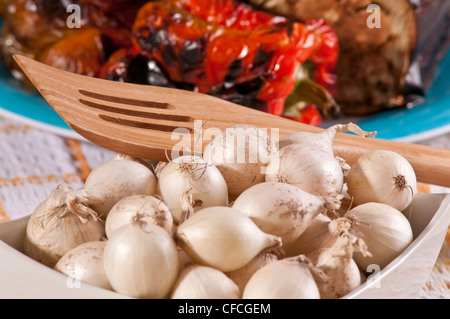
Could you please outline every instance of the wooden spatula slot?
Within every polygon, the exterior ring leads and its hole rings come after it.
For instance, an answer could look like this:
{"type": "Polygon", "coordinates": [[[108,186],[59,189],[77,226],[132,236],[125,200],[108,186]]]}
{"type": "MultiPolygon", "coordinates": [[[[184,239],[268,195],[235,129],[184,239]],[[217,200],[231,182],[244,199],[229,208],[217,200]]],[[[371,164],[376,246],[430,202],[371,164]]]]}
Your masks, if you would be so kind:
{"type": "MultiPolygon", "coordinates": [[[[187,127],[182,127],[178,125],[171,126],[154,123],[146,123],[146,122],[130,120],[106,115],[102,114],[99,114],[99,118],[108,122],[121,125],[126,126],[148,130],[157,131],[168,132],[172,132],[177,129],[183,128],[189,131],[189,133],[193,133],[193,128],[187,127]]],[[[151,134],[151,132],[148,133],[151,134]]]]}
{"type": "Polygon", "coordinates": [[[177,122],[194,122],[194,119],[192,117],[180,115],[173,114],[169,114],[150,112],[141,111],[133,109],[122,108],[104,104],[99,103],[88,100],[83,99],[79,99],[79,102],[89,107],[97,109],[100,111],[138,117],[138,118],[142,118],[160,120],[165,120],[177,122]]]}
{"type": "Polygon", "coordinates": [[[112,95],[106,95],[81,89],[77,91],[83,95],[89,97],[104,101],[113,102],[117,103],[143,107],[149,108],[160,109],[175,109],[175,106],[168,103],[163,103],[152,101],[147,101],[128,98],[114,96],[112,95]]]}

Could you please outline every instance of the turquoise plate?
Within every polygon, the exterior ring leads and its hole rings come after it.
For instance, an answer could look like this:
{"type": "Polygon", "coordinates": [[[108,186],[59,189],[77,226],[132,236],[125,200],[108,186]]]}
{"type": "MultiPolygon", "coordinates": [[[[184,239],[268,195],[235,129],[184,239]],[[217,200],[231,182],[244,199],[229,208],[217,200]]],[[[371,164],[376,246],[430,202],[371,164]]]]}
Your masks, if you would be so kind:
{"type": "Polygon", "coordinates": [[[400,140],[406,142],[412,142],[434,137],[443,134],[450,132],[450,77],[447,75],[450,70],[450,51],[440,65],[440,70],[435,81],[424,102],[410,109],[400,109],[383,112],[357,121],[361,128],[367,131],[378,131],[377,137],[385,139],[400,140]]]}

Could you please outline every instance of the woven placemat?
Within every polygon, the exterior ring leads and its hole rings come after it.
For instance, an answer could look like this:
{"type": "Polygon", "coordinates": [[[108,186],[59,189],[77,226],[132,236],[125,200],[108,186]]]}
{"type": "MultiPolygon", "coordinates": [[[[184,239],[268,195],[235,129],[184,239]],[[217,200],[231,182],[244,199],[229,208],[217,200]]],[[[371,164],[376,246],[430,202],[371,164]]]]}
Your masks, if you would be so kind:
{"type": "Polygon", "coordinates": [[[115,154],[90,143],[63,137],[0,116],[0,222],[16,219],[28,215],[60,184],[65,183],[76,189],[80,188],[91,169],[112,158],[115,154]]]}

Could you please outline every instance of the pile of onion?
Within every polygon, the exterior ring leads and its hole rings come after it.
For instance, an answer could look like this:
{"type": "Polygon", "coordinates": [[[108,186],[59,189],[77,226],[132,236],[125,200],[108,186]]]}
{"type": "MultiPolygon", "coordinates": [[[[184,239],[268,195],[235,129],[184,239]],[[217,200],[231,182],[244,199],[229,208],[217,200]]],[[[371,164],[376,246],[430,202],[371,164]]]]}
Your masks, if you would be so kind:
{"type": "Polygon", "coordinates": [[[333,153],[333,141],[338,132],[352,132],[365,137],[374,136],[351,124],[336,125],[318,134],[298,132],[273,142],[263,130],[249,126],[238,126],[218,137],[205,149],[204,157],[184,156],[160,163],[154,168],[146,164],[147,159],[135,159],[121,154],[93,170],[85,186],[77,191],[61,184],[34,211],[28,223],[25,241],[25,253],[37,261],[87,285],[93,285],[135,298],[209,299],[270,298],[338,299],[359,287],[374,264],[383,269],[403,252],[413,241],[413,233],[406,213],[416,192],[416,177],[410,164],[398,154],[380,150],[364,154],[352,167],[333,153]],[[236,142],[236,137],[244,139],[240,146],[230,147],[227,137],[236,142]],[[245,159],[255,158],[251,163],[236,161],[243,155],[238,152],[245,152],[245,159]]]}

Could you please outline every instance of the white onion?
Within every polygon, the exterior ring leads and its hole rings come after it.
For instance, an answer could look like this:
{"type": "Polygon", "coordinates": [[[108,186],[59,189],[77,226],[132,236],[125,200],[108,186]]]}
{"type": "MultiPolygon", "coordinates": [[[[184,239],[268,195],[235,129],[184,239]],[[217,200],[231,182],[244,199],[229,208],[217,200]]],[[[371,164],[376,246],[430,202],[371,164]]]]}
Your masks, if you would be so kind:
{"type": "Polygon", "coordinates": [[[351,122],[347,124],[338,124],[334,125],[319,133],[303,132],[295,132],[284,136],[280,138],[277,144],[280,149],[292,144],[299,144],[297,143],[307,144],[319,147],[331,154],[334,154],[333,147],[333,143],[337,133],[351,132],[356,134],[362,137],[370,137],[374,136],[377,132],[365,132],[355,124],[351,122]]]}
{"type": "Polygon", "coordinates": [[[304,143],[291,144],[279,150],[279,157],[274,157],[269,165],[273,171],[266,175],[266,181],[271,182],[281,182],[293,185],[305,191],[318,196],[336,196],[342,192],[344,183],[344,174],[340,162],[330,153],[317,146],[311,145],[304,143]]]}
{"type": "Polygon", "coordinates": [[[408,161],[403,157],[397,153],[385,150],[375,150],[362,155],[352,167],[348,174],[347,179],[348,194],[353,198],[355,205],[371,202],[385,203],[401,211],[408,207],[411,202],[414,195],[417,191],[417,185],[416,176],[414,170],[408,161]]]}
{"type": "Polygon", "coordinates": [[[151,223],[164,228],[172,237],[174,230],[173,218],[170,211],[163,201],[152,195],[132,195],[121,200],[112,207],[106,219],[105,226],[106,235],[109,238],[114,231],[125,225],[131,224],[136,218],[140,218],[140,222],[151,223]]]}
{"type": "Polygon", "coordinates": [[[82,203],[76,193],[70,186],[62,184],[57,187],[44,201],[39,204],[32,214],[27,224],[25,240],[24,241],[24,251],[26,255],[39,262],[49,267],[54,267],[58,260],[68,252],[79,245],[91,241],[101,241],[105,236],[105,229],[103,223],[99,218],[97,213],[82,203]]]}
{"type": "Polygon", "coordinates": [[[288,244],[298,238],[318,214],[324,213],[330,210],[337,210],[340,205],[340,201],[332,197],[327,197],[315,196],[292,185],[276,182],[264,182],[253,186],[243,192],[233,203],[232,207],[250,217],[253,221],[262,231],[282,238],[283,245],[288,244]]]}
{"type": "Polygon", "coordinates": [[[173,286],[178,276],[179,270],[179,264],[177,247],[171,236],[162,228],[153,224],[147,223],[142,224],[137,221],[134,224],[123,226],[113,233],[106,245],[104,253],[104,266],[107,277],[114,291],[130,297],[155,299],[168,297],[173,286]]]}
{"type": "Polygon", "coordinates": [[[367,244],[368,250],[373,257],[366,257],[359,253],[354,253],[354,258],[361,270],[366,271],[368,266],[372,264],[378,265],[382,269],[405,250],[409,246],[413,240],[413,234],[410,223],[404,215],[396,209],[388,205],[380,203],[366,203],[355,207],[348,212],[344,217],[354,221],[350,231],[351,233],[360,238],[367,244]]]}
{"type": "Polygon", "coordinates": [[[194,156],[181,156],[167,163],[162,163],[158,170],[158,191],[161,195],[163,200],[172,213],[175,224],[182,222],[183,214],[191,214],[203,208],[214,206],[226,206],[228,203],[228,190],[226,182],[217,167],[200,157],[194,156]]]}
{"type": "Polygon", "coordinates": [[[320,293],[317,285],[311,273],[309,263],[300,257],[291,257],[269,263],[255,272],[246,285],[243,294],[243,299],[320,299],[320,293]]]}
{"type": "Polygon", "coordinates": [[[219,269],[224,272],[232,271],[244,266],[263,250],[281,246],[281,238],[261,231],[250,218],[235,209],[228,207],[209,207],[201,210],[194,214],[177,228],[176,235],[179,246],[197,263],[219,269]]]}
{"type": "Polygon", "coordinates": [[[351,132],[363,137],[369,137],[374,136],[377,132],[365,132],[352,122],[347,124],[339,124],[332,126],[320,133],[300,132],[293,133],[283,136],[278,142],[278,146],[280,151],[278,157],[273,157],[269,165],[270,173],[266,174],[266,181],[275,181],[289,183],[315,195],[328,196],[333,196],[342,192],[346,176],[350,167],[346,164],[345,160],[334,155],[333,146],[334,139],[338,133],[351,132]]]}
{"type": "Polygon", "coordinates": [[[84,202],[94,209],[94,210],[105,220],[110,210],[119,200],[132,195],[151,195],[156,193],[156,176],[148,165],[142,160],[121,154],[117,156],[93,169],[89,175],[83,187],[77,191],[78,195],[84,198],[84,202]]]}
{"type": "Polygon", "coordinates": [[[221,135],[215,137],[212,142],[205,147],[203,158],[217,166],[227,182],[229,194],[234,198],[250,187],[256,184],[264,181],[265,168],[273,155],[277,153],[277,148],[275,143],[267,133],[266,131],[249,125],[236,125],[223,131],[221,135]]]}
{"type": "Polygon", "coordinates": [[[113,290],[105,273],[103,259],[104,249],[106,245],[106,241],[91,241],[78,246],[66,253],[57,263],[54,268],[56,270],[76,280],[105,289],[113,290]]]}
{"type": "Polygon", "coordinates": [[[171,299],[239,299],[241,294],[237,285],[221,271],[211,267],[193,264],[188,266],[182,270],[175,284],[171,295],[171,299]]]}

